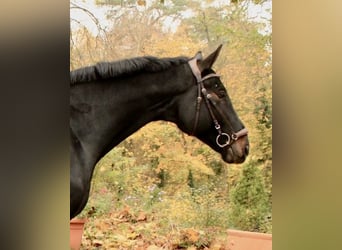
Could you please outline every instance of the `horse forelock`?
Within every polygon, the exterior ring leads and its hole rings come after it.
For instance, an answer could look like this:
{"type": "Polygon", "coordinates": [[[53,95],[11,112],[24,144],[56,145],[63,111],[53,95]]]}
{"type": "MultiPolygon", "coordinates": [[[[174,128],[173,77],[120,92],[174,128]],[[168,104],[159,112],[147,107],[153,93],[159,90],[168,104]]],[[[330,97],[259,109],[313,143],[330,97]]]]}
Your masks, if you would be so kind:
{"type": "Polygon", "coordinates": [[[190,59],[186,57],[164,58],[158,58],[150,56],[146,56],[144,57],[139,57],[130,59],[126,59],[112,62],[100,62],[94,65],[80,68],[70,72],[70,76],[71,84],[74,85],[78,83],[93,81],[112,78],[121,76],[126,75],[133,75],[137,73],[144,72],[159,72],[167,69],[174,66],[186,63],[190,59]]]}

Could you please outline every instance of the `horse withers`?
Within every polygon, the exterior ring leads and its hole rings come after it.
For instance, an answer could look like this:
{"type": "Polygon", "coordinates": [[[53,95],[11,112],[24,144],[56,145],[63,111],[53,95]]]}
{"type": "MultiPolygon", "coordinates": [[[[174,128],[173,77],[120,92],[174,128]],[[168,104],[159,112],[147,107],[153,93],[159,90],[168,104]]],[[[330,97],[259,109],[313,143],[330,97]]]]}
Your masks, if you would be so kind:
{"type": "Polygon", "coordinates": [[[104,62],[71,71],[70,98],[71,169],[70,174],[70,218],[74,217],[82,211],[88,200],[92,176],[96,163],[108,152],[126,138],[151,121],[162,120],[175,123],[181,131],[196,137],[221,155],[223,160],[228,163],[240,163],[244,162],[249,152],[248,132],[234,110],[228,94],[220,78],[212,68],[221,50],[222,44],[214,52],[204,59],[199,51],[193,58],[180,57],[170,58],[159,58],[148,56],[129,59],[112,62],[104,62]]]}

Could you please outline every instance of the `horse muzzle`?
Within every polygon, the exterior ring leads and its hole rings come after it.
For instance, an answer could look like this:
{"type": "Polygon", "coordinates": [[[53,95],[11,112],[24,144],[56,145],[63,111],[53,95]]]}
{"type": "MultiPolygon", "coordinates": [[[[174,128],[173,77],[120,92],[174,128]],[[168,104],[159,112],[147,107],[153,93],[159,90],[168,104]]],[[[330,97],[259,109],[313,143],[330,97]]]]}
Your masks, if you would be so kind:
{"type": "Polygon", "coordinates": [[[224,161],[228,163],[232,163],[239,164],[243,163],[246,159],[249,153],[249,145],[248,138],[247,136],[243,136],[237,140],[232,144],[224,148],[221,154],[224,161]]]}

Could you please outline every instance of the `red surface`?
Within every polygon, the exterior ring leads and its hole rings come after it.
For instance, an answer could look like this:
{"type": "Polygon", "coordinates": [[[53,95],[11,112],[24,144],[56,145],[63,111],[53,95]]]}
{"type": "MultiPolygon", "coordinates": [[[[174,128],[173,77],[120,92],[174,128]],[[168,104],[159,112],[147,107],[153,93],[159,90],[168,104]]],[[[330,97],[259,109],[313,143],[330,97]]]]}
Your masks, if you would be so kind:
{"type": "Polygon", "coordinates": [[[257,233],[244,231],[234,230],[228,230],[228,242],[229,250],[272,250],[272,234],[257,233]]]}
{"type": "Polygon", "coordinates": [[[83,231],[85,220],[79,219],[72,219],[70,222],[70,248],[73,250],[79,250],[81,244],[83,231]]]}

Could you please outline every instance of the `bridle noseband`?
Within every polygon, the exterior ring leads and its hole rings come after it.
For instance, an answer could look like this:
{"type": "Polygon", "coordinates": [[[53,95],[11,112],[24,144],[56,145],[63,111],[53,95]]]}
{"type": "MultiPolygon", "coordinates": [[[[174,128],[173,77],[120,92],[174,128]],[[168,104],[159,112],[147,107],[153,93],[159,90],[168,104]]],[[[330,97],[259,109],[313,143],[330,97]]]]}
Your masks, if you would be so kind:
{"type": "MultiPolygon", "coordinates": [[[[217,108],[215,103],[211,94],[207,92],[206,88],[204,86],[203,82],[208,79],[214,77],[220,77],[219,75],[212,73],[207,75],[202,78],[201,73],[198,67],[197,63],[197,59],[196,57],[188,62],[193,74],[197,80],[198,92],[196,104],[196,110],[195,121],[193,129],[191,135],[194,135],[198,126],[200,110],[202,98],[203,95],[207,107],[216,129],[218,133],[216,140],[217,145],[222,148],[230,145],[235,142],[239,138],[248,134],[248,129],[244,128],[235,133],[233,131],[231,135],[226,133],[222,132],[221,127],[217,120],[210,104],[217,108]]],[[[230,127],[232,126],[228,123],[230,127]]]]}

